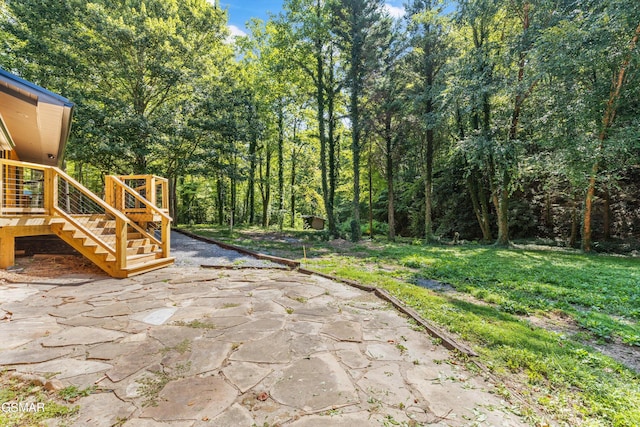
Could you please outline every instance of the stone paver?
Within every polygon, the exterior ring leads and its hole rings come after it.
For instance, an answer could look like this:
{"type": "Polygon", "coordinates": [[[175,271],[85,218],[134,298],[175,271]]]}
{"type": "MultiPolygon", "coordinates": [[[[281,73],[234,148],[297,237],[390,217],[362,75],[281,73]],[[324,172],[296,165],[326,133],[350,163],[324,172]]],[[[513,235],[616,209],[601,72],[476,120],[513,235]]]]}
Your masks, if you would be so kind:
{"type": "Polygon", "coordinates": [[[121,281],[99,276],[60,278],[45,284],[0,283],[0,313],[12,313],[0,322],[0,369],[59,380],[64,385],[94,385],[96,392],[73,403],[81,408],[72,421],[64,420],[65,425],[122,425],[126,427],[175,426],[179,427],[288,425],[297,427],[334,426],[436,425],[441,426],[522,426],[528,424],[516,415],[517,406],[502,400],[492,383],[456,364],[444,363],[452,354],[419,331],[413,330],[407,319],[369,293],[324,278],[278,269],[206,269],[199,267],[221,258],[224,263],[239,265],[239,255],[221,254],[207,244],[193,241],[174,253],[188,258],[171,267],[121,281]]]}

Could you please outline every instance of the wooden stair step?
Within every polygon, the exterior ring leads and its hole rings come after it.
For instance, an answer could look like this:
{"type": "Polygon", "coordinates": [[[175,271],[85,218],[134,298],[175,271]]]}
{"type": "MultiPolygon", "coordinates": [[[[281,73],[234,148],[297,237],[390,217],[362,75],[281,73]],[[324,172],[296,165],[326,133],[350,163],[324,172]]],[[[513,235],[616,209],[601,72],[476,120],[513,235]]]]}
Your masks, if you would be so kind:
{"type": "Polygon", "coordinates": [[[150,239],[146,238],[133,238],[129,240],[128,241],[128,247],[130,248],[150,245],[151,243],[150,239]]]}
{"type": "Polygon", "coordinates": [[[158,247],[154,244],[150,245],[148,245],[131,247],[127,248],[127,256],[134,255],[143,254],[147,254],[156,253],[158,247]]]}
{"type": "Polygon", "coordinates": [[[170,265],[174,263],[175,259],[176,258],[170,257],[166,258],[158,258],[154,260],[141,263],[129,264],[124,270],[123,268],[124,277],[129,277],[135,275],[144,273],[170,265]]]}
{"type": "Polygon", "coordinates": [[[133,265],[141,263],[147,263],[145,262],[156,260],[160,254],[156,252],[155,252],[150,253],[138,254],[127,256],[127,264],[129,265],[133,265]]]}
{"type": "Polygon", "coordinates": [[[162,251],[154,238],[149,237],[132,226],[128,226],[126,234],[127,246],[125,255],[127,267],[120,269],[118,260],[112,253],[116,240],[116,220],[112,216],[101,214],[94,214],[90,215],[74,215],[74,221],[78,222],[78,227],[63,217],[55,217],[48,220],[52,231],[113,277],[127,277],[161,268],[174,263],[174,257],[162,258],[162,251]]]}

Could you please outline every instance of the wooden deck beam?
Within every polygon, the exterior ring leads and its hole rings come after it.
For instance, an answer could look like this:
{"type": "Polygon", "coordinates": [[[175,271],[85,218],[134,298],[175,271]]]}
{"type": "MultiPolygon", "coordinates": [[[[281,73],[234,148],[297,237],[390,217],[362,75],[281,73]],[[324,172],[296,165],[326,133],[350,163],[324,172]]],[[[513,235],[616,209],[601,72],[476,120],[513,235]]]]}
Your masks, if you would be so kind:
{"type": "Polygon", "coordinates": [[[49,224],[49,217],[19,217],[15,218],[7,217],[0,217],[0,268],[4,269],[15,265],[15,238],[18,237],[42,235],[46,235],[53,234],[49,224]]]}

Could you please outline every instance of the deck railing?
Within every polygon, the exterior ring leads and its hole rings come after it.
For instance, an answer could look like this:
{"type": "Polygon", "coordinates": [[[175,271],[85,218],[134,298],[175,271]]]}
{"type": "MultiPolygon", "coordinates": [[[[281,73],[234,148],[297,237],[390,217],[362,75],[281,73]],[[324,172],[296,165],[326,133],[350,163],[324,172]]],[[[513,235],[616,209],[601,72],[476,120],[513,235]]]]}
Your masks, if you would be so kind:
{"type": "Polygon", "coordinates": [[[45,172],[47,167],[42,165],[32,164],[2,159],[0,162],[0,186],[1,190],[0,205],[0,215],[5,216],[16,215],[45,214],[45,172]]]}
{"type": "Polygon", "coordinates": [[[151,214],[157,209],[152,209],[151,206],[160,208],[163,212],[168,213],[168,180],[154,175],[124,175],[120,176],[110,176],[106,178],[116,178],[146,200],[142,201],[129,192],[121,191],[115,195],[115,200],[118,208],[127,214],[143,213],[147,214],[151,214]]]}
{"type": "Polygon", "coordinates": [[[155,244],[161,248],[163,257],[168,257],[170,242],[170,225],[172,220],[167,213],[167,210],[157,206],[152,201],[145,198],[144,194],[151,195],[152,199],[158,200],[157,195],[159,187],[161,194],[161,202],[167,198],[162,187],[167,185],[167,180],[158,177],[148,176],[129,176],[125,177],[107,176],[105,182],[105,200],[111,205],[116,207],[131,218],[135,218],[136,222],[142,227],[155,244]],[[133,188],[122,180],[122,178],[129,182],[134,182],[141,185],[133,188]]]}

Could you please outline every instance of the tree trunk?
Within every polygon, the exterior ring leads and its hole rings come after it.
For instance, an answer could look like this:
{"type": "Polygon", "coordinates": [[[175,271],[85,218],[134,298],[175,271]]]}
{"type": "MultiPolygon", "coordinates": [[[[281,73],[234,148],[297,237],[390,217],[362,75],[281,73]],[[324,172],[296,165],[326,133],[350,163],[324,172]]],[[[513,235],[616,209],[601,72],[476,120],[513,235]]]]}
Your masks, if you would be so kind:
{"type": "Polygon", "coordinates": [[[260,167],[261,172],[262,192],[261,190],[262,198],[262,227],[267,228],[269,225],[270,213],[271,191],[271,151],[267,144],[265,147],[266,153],[265,152],[264,174],[262,168],[262,163],[260,167]]]}
{"type": "Polygon", "coordinates": [[[279,103],[278,120],[278,219],[280,231],[283,229],[284,215],[284,172],[284,106],[281,99],[279,103]]]}
{"type": "Polygon", "coordinates": [[[296,202],[296,194],[295,190],[296,180],[296,174],[297,160],[296,158],[295,147],[292,152],[291,169],[290,192],[290,227],[293,228],[295,227],[296,202]]]}
{"type": "MultiPolygon", "coordinates": [[[[334,225],[332,215],[333,208],[329,191],[329,180],[327,166],[327,140],[325,132],[325,92],[324,73],[323,50],[323,42],[319,37],[315,42],[316,78],[315,80],[316,86],[317,119],[318,123],[318,134],[320,146],[320,157],[321,183],[324,206],[328,219],[330,232],[334,225]]],[[[317,1],[317,19],[321,20],[320,4],[320,0],[317,1]]]]}
{"type": "Polygon", "coordinates": [[[480,201],[483,226],[483,235],[487,243],[493,240],[491,229],[491,221],[488,196],[486,189],[486,187],[479,183],[478,188],[478,196],[480,201]]]}
{"type": "Polygon", "coordinates": [[[571,219],[572,217],[571,228],[571,232],[569,240],[569,247],[575,247],[577,241],[578,227],[578,204],[576,200],[576,196],[573,196],[572,211],[571,219]]]}
{"type": "Polygon", "coordinates": [[[178,220],[177,215],[177,175],[173,175],[169,177],[169,215],[177,220],[178,220]]]}
{"type": "Polygon", "coordinates": [[[473,209],[482,232],[484,242],[488,242],[492,241],[489,216],[488,203],[481,184],[475,175],[476,174],[471,174],[466,178],[467,187],[471,197],[473,209]]]}
{"type": "Polygon", "coordinates": [[[604,187],[604,199],[603,197],[604,204],[604,213],[603,236],[605,240],[610,240],[611,236],[611,198],[610,193],[608,187],[604,187]]]}
{"type": "Polygon", "coordinates": [[[597,176],[599,169],[599,157],[607,137],[608,131],[614,120],[616,112],[616,102],[618,101],[624,81],[625,74],[630,62],[631,56],[637,44],[640,34],[640,23],[636,28],[635,33],[629,44],[629,51],[622,63],[616,79],[613,83],[602,121],[602,128],[599,134],[599,146],[596,155],[596,159],[591,169],[585,201],[584,220],[584,227],[582,239],[582,248],[584,252],[590,252],[592,245],[592,230],[591,226],[592,214],[592,205],[595,194],[595,188],[597,176]]]}
{"type": "Polygon", "coordinates": [[[509,196],[510,174],[506,169],[503,173],[502,181],[499,192],[498,207],[498,237],[496,243],[497,246],[503,246],[505,247],[510,245],[509,234],[509,223],[508,225],[509,218],[508,214],[509,204],[509,196]]]}
{"type": "Polygon", "coordinates": [[[248,218],[249,224],[253,225],[255,220],[255,186],[256,164],[256,158],[257,140],[255,135],[252,135],[249,145],[249,156],[250,164],[247,194],[248,214],[248,218]]]}
{"type": "Polygon", "coordinates": [[[224,223],[224,198],[225,200],[224,191],[224,181],[222,176],[218,175],[216,178],[216,194],[217,198],[218,218],[218,224],[222,226],[224,223]]]}
{"type": "Polygon", "coordinates": [[[331,68],[329,71],[329,92],[327,95],[329,123],[328,124],[328,154],[329,158],[328,181],[328,198],[327,211],[329,230],[330,235],[334,238],[339,238],[339,233],[337,227],[337,222],[334,210],[335,202],[335,193],[337,185],[338,167],[336,157],[336,153],[339,142],[335,134],[336,121],[335,112],[335,77],[333,67],[333,57],[331,53],[331,68]]]}
{"type": "MultiPolygon", "coordinates": [[[[351,227],[351,240],[355,242],[359,241],[361,237],[360,222],[360,205],[359,207],[360,199],[360,138],[359,123],[352,123],[353,128],[352,143],[353,169],[353,188],[352,211],[353,217],[351,227]]],[[[354,120],[359,122],[359,118],[354,120]]],[[[352,114],[352,121],[354,118],[352,114]]],[[[357,104],[357,99],[355,103],[357,104]]]]}
{"type": "Polygon", "coordinates": [[[369,236],[370,240],[373,240],[373,196],[373,192],[372,188],[373,184],[372,173],[372,142],[369,143],[368,168],[368,184],[369,206],[369,236]]]}
{"type": "MultiPolygon", "coordinates": [[[[361,129],[360,100],[362,89],[362,81],[364,72],[362,63],[364,44],[364,39],[361,35],[362,29],[357,26],[358,21],[360,17],[358,7],[352,7],[350,11],[351,31],[350,57],[349,72],[350,94],[350,106],[349,110],[352,130],[352,141],[353,183],[352,206],[351,240],[355,242],[359,241],[361,237],[360,221],[360,165],[361,143],[361,129]]],[[[358,6],[357,1],[352,5],[358,6]]]]}
{"type": "MultiPolygon", "coordinates": [[[[434,240],[433,229],[432,211],[433,199],[432,193],[433,185],[433,164],[434,142],[434,133],[433,129],[427,129],[426,136],[426,142],[425,165],[426,167],[424,184],[425,190],[425,241],[429,242],[434,240]]],[[[428,105],[432,104],[429,100],[428,105]]]]}
{"type": "Polygon", "coordinates": [[[385,119],[385,128],[386,158],[386,173],[388,196],[388,239],[391,241],[395,241],[396,234],[395,233],[395,215],[394,192],[394,168],[395,166],[393,160],[393,137],[391,129],[391,113],[387,113],[385,119]]]}
{"type": "Polygon", "coordinates": [[[295,187],[296,183],[297,161],[297,153],[295,144],[297,140],[297,127],[298,123],[296,119],[294,119],[293,133],[292,138],[294,145],[292,149],[291,156],[291,165],[290,188],[290,211],[291,215],[290,222],[290,227],[295,229],[296,200],[296,194],[295,187]]]}
{"type": "Polygon", "coordinates": [[[232,175],[230,178],[230,189],[231,195],[230,210],[231,208],[230,217],[230,221],[232,225],[236,223],[236,219],[235,217],[236,213],[237,193],[237,160],[234,154],[232,157],[232,175]]]}

